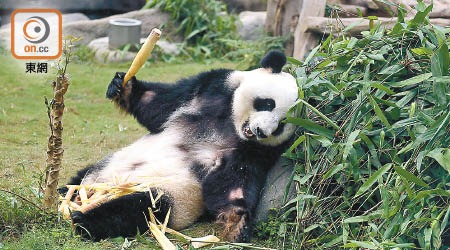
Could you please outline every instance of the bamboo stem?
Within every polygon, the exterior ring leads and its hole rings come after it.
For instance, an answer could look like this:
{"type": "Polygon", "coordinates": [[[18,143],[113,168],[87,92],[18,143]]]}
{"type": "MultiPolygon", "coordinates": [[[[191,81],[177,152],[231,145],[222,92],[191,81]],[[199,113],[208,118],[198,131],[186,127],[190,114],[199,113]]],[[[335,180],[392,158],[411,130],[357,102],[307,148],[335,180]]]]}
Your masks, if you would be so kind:
{"type": "Polygon", "coordinates": [[[156,43],[159,40],[161,33],[160,29],[154,28],[151,32],[147,38],[145,42],[137,54],[131,65],[124,78],[123,84],[123,88],[129,80],[136,74],[148,58],[152,51],[156,43]]]}
{"type": "Polygon", "coordinates": [[[69,78],[67,74],[60,74],[52,84],[54,95],[53,99],[48,107],[49,111],[49,117],[50,121],[49,123],[51,134],[48,141],[47,162],[47,167],[45,184],[46,186],[43,198],[43,208],[50,210],[56,210],[58,206],[58,198],[59,196],[57,190],[59,178],[59,173],[62,166],[62,159],[64,151],[62,145],[62,139],[63,125],[62,120],[64,109],[64,97],[69,85],[69,78]]]}

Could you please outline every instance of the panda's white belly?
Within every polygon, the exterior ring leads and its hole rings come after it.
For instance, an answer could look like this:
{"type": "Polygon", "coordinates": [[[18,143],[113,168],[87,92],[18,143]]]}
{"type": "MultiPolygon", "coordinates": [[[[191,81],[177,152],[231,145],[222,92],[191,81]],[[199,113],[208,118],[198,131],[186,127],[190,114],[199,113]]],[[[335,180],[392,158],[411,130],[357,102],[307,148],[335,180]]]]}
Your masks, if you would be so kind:
{"type": "Polygon", "coordinates": [[[190,170],[194,160],[192,155],[190,156],[184,151],[179,148],[183,136],[176,131],[166,130],[159,134],[151,135],[147,135],[129,146],[113,154],[108,163],[104,168],[95,173],[88,174],[81,184],[103,183],[110,182],[116,179],[129,182],[142,183],[153,183],[152,186],[156,188],[160,188],[172,198],[174,202],[169,223],[172,228],[179,229],[186,227],[193,223],[203,213],[204,207],[202,198],[201,185],[194,174],[190,170]]]}

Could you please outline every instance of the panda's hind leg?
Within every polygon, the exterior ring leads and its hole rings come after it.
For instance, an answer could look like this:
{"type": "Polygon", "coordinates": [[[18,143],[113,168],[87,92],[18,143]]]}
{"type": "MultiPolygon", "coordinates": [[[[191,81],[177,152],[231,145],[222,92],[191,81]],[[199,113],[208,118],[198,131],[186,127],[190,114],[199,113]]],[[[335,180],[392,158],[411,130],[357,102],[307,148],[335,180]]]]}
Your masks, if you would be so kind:
{"type": "MultiPolygon", "coordinates": [[[[102,239],[119,237],[117,236],[128,237],[135,236],[138,232],[143,233],[148,230],[147,219],[149,219],[149,214],[148,209],[152,207],[152,203],[150,197],[149,192],[138,192],[114,199],[103,204],[84,213],[77,211],[73,212],[71,216],[75,229],[76,233],[81,235],[83,238],[98,241],[102,239]]],[[[155,203],[156,208],[152,208],[153,213],[158,220],[163,221],[167,213],[168,209],[172,206],[170,198],[166,195],[162,195],[155,203]]],[[[152,195],[155,199],[158,193],[157,189],[151,189],[152,195]]]]}

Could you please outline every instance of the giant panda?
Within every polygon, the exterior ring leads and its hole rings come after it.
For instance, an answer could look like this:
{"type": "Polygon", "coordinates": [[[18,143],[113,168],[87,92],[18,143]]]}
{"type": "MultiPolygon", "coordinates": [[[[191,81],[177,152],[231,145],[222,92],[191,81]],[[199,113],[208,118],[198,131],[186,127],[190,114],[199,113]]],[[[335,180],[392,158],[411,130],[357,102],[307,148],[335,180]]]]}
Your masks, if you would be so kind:
{"type": "Polygon", "coordinates": [[[148,208],[152,207],[151,198],[162,192],[163,196],[157,202],[157,208],[152,208],[156,217],[162,222],[170,207],[171,211],[168,226],[176,230],[188,227],[206,212],[224,227],[224,234],[228,240],[235,242],[245,242],[249,241],[256,206],[269,169],[273,166],[288,145],[295,129],[294,125],[283,122],[290,107],[296,102],[298,91],[295,78],[281,70],[287,59],[282,52],[271,51],[261,61],[261,68],[249,71],[242,71],[223,69],[212,70],[171,84],[140,81],[134,77],[122,87],[124,73],[116,73],[105,95],[126,112],[132,115],[151,132],[132,144],[79,171],[68,184],[82,185],[109,182],[116,176],[124,177],[130,182],[144,182],[151,178],[166,178],[147,192],[138,192],[114,199],[84,213],[77,211],[70,214],[77,232],[84,237],[96,240],[121,236],[126,237],[147,231],[148,208]]]}

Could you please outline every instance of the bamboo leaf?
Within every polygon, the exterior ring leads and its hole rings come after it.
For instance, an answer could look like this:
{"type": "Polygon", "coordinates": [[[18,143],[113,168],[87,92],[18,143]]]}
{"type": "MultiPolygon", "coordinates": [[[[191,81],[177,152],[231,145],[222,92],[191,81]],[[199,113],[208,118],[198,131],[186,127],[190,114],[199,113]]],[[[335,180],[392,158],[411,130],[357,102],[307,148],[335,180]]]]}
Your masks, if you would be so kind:
{"type": "Polygon", "coordinates": [[[319,225],[321,224],[314,224],[306,228],[303,232],[306,233],[311,231],[321,226],[319,225]]]}
{"type": "Polygon", "coordinates": [[[352,23],[343,30],[343,32],[346,32],[352,29],[356,26],[362,23],[363,21],[364,23],[364,19],[363,19],[356,21],[352,23]]]}
{"type": "Polygon", "coordinates": [[[446,94],[447,92],[446,87],[448,84],[448,80],[441,79],[437,77],[436,77],[433,82],[433,93],[435,97],[436,103],[440,105],[442,107],[447,107],[445,106],[449,103],[447,100],[446,94]]]}
{"type": "Polygon", "coordinates": [[[320,45],[317,46],[311,51],[307,57],[304,62],[304,63],[306,66],[309,62],[317,52],[320,47],[320,45]]]}
{"type": "Polygon", "coordinates": [[[332,121],[332,120],[327,117],[322,113],[314,107],[307,102],[301,99],[297,100],[299,101],[309,108],[315,113],[321,117],[323,119],[331,126],[337,130],[339,130],[339,126],[332,121]]]}
{"type": "Polygon", "coordinates": [[[315,135],[312,134],[311,137],[316,140],[320,142],[321,143],[323,147],[328,147],[332,145],[332,142],[330,140],[323,136],[315,135]]]}
{"type": "Polygon", "coordinates": [[[356,248],[361,247],[367,249],[379,249],[378,247],[369,242],[365,242],[350,240],[349,243],[346,244],[341,247],[348,248],[356,248]]]}
{"type": "Polygon", "coordinates": [[[304,63],[292,57],[286,57],[288,62],[290,62],[290,63],[295,65],[302,66],[304,63]]]}
{"type": "Polygon", "coordinates": [[[443,220],[441,224],[441,234],[443,233],[446,227],[448,222],[449,222],[450,216],[450,207],[449,205],[443,220]]]}
{"type": "Polygon", "coordinates": [[[414,175],[408,171],[399,166],[394,166],[394,169],[396,173],[408,180],[420,186],[424,187],[429,188],[429,185],[425,183],[425,182],[418,178],[414,175]]]}
{"type": "Polygon", "coordinates": [[[431,58],[431,68],[432,74],[434,77],[443,76],[447,76],[448,74],[449,63],[450,63],[448,47],[445,41],[441,43],[439,48],[433,54],[431,58]]]}
{"type": "Polygon", "coordinates": [[[371,154],[374,159],[374,165],[375,165],[379,168],[381,168],[381,164],[379,161],[378,155],[376,150],[375,145],[370,139],[370,138],[365,135],[366,134],[360,133],[360,137],[365,143],[368,147],[371,154]]]}
{"type": "Polygon", "coordinates": [[[327,81],[326,80],[323,84],[329,89],[336,94],[340,93],[339,92],[339,91],[331,82],[327,81]]]}
{"type": "Polygon", "coordinates": [[[410,50],[419,55],[423,55],[431,57],[433,53],[434,52],[430,49],[425,47],[421,48],[417,48],[413,49],[410,50]]]}
{"type": "MultiPolygon", "coordinates": [[[[449,110],[444,118],[444,115],[436,122],[440,125],[438,126],[437,126],[433,135],[429,142],[427,144],[425,148],[425,149],[430,150],[430,148],[433,144],[441,130],[446,127],[449,122],[450,118],[450,112],[449,110]],[[442,122],[438,121],[443,118],[442,122]]],[[[431,129],[430,133],[433,132],[431,129]]],[[[434,127],[436,126],[431,126],[434,127]]]]}
{"type": "Polygon", "coordinates": [[[431,247],[431,241],[432,229],[430,228],[426,228],[424,231],[425,238],[424,236],[425,244],[425,249],[431,249],[429,250],[433,249],[431,247]]]}
{"type": "Polygon", "coordinates": [[[365,183],[360,187],[356,194],[356,196],[358,196],[362,194],[368,190],[378,179],[380,177],[384,174],[391,168],[392,164],[393,163],[390,163],[386,164],[367,179],[365,183]]]}
{"type": "Polygon", "coordinates": [[[409,79],[398,82],[390,83],[389,86],[396,88],[397,88],[414,85],[422,82],[431,78],[432,74],[433,73],[425,73],[423,74],[409,78],[409,79]]]}
{"type": "Polygon", "coordinates": [[[364,222],[375,219],[381,217],[382,213],[382,211],[375,211],[375,212],[368,215],[358,216],[348,218],[343,220],[343,223],[357,223],[364,222]]]}
{"type": "Polygon", "coordinates": [[[345,162],[347,159],[348,155],[350,151],[353,147],[353,143],[354,143],[357,136],[359,135],[360,131],[359,129],[354,131],[348,136],[347,142],[345,143],[343,155],[343,161],[345,162]]]}
{"type": "Polygon", "coordinates": [[[389,124],[389,123],[387,119],[381,110],[376,102],[373,97],[369,94],[369,100],[372,105],[375,112],[378,117],[385,125],[387,127],[390,129],[393,127],[389,124]]]}
{"type": "Polygon", "coordinates": [[[292,145],[287,151],[289,153],[291,153],[294,149],[298,147],[299,144],[303,142],[306,138],[305,135],[303,135],[298,138],[296,140],[292,145]]]}
{"type": "Polygon", "coordinates": [[[434,195],[449,197],[450,197],[450,191],[446,191],[438,188],[437,189],[427,190],[418,192],[418,193],[415,199],[420,200],[420,199],[434,195]]]}
{"type": "Polygon", "coordinates": [[[323,175],[323,179],[327,179],[327,178],[331,177],[338,172],[348,167],[350,167],[350,164],[348,163],[341,163],[343,164],[338,164],[333,167],[329,170],[323,175]]]}
{"type": "Polygon", "coordinates": [[[450,173],[450,149],[446,148],[436,148],[428,153],[426,156],[430,157],[434,159],[445,169],[450,173]]]}
{"type": "Polygon", "coordinates": [[[416,27],[419,25],[424,23],[427,16],[431,11],[433,7],[433,6],[431,3],[426,9],[422,11],[418,11],[414,18],[408,23],[408,27],[411,28],[416,27]]]}
{"type": "Polygon", "coordinates": [[[290,117],[286,118],[286,122],[288,122],[304,128],[310,131],[328,138],[331,139],[334,137],[334,133],[330,130],[315,123],[311,121],[300,118],[299,118],[290,117]]]}
{"type": "Polygon", "coordinates": [[[392,91],[392,90],[385,86],[377,83],[371,83],[370,86],[373,87],[377,88],[385,92],[390,95],[392,95],[396,93],[392,91]]]}

